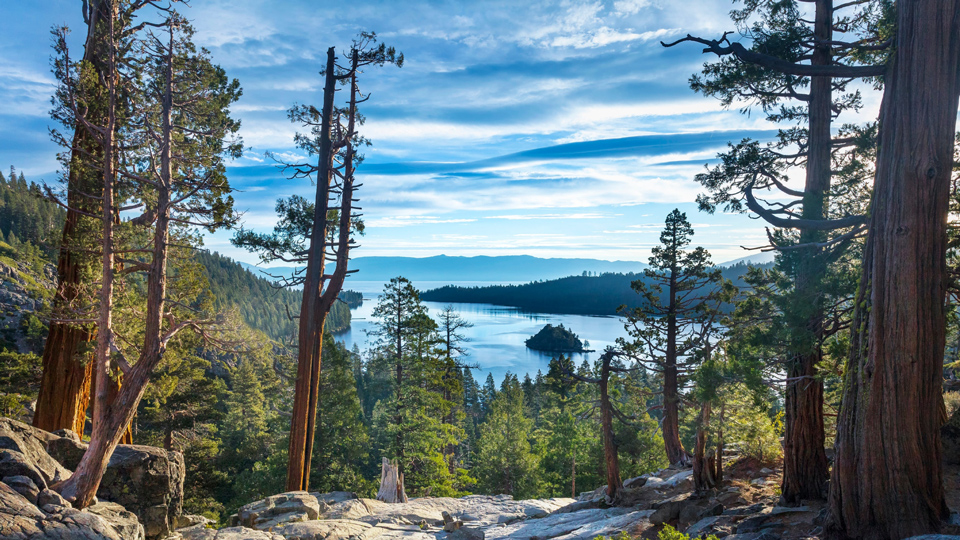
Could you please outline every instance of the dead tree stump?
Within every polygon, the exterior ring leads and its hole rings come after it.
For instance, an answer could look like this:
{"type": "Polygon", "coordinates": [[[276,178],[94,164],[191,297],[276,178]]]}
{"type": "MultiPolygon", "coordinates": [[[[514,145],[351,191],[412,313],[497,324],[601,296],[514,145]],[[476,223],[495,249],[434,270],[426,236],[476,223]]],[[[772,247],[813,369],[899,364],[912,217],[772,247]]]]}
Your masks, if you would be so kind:
{"type": "Polygon", "coordinates": [[[403,474],[399,472],[398,465],[391,463],[387,458],[383,458],[382,465],[380,487],[377,496],[377,500],[389,503],[405,503],[409,501],[405,492],[403,474]]]}

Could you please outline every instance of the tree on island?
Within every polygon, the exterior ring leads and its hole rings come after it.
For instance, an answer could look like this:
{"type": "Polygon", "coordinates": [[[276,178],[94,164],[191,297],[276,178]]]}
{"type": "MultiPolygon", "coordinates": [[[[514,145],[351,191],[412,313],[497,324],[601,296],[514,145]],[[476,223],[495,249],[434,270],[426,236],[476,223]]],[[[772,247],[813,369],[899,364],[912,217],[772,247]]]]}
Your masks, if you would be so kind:
{"type": "Polygon", "coordinates": [[[629,310],[623,309],[626,330],[633,339],[618,338],[618,345],[627,356],[661,375],[663,407],[662,431],[667,456],[671,464],[688,464],[690,456],[680,441],[679,422],[680,392],[686,385],[688,376],[703,360],[704,349],[712,337],[720,331],[720,305],[735,295],[733,284],[722,278],[720,271],[712,266],[709,253],[702,247],[687,250],[694,232],[684,213],[675,209],[666,217],[666,226],[660,236],[661,246],[654,247],[645,274],[649,281],[633,281],[633,289],[645,299],[644,306],[629,310]]]}
{"type": "Polygon", "coordinates": [[[564,327],[562,323],[556,327],[551,324],[545,325],[537,334],[527,339],[525,343],[528,348],[539,351],[567,353],[574,352],[590,352],[584,348],[583,344],[576,334],[564,327]]]}

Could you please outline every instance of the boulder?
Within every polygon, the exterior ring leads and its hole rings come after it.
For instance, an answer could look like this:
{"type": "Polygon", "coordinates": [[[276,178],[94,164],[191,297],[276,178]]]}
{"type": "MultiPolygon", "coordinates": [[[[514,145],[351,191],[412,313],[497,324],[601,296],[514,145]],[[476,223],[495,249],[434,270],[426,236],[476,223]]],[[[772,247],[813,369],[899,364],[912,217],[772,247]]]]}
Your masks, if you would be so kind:
{"type": "Polygon", "coordinates": [[[22,453],[14,450],[6,449],[0,451],[0,478],[19,477],[23,477],[28,479],[41,489],[47,488],[47,479],[28,457],[22,453]]]}
{"type": "Polygon", "coordinates": [[[87,444],[83,443],[80,438],[74,431],[67,429],[62,429],[53,432],[54,437],[46,441],[46,450],[49,455],[64,467],[70,470],[75,470],[87,448],[87,444]]]}
{"type": "Polygon", "coordinates": [[[152,447],[139,445],[120,445],[116,449],[109,462],[97,493],[98,498],[117,503],[136,514],[145,528],[146,539],[150,540],[162,538],[175,528],[178,516],[182,513],[183,487],[185,471],[182,453],[152,447]]]}
{"type": "Polygon", "coordinates": [[[753,505],[735,508],[730,508],[723,511],[723,515],[738,515],[746,515],[755,514],[760,512],[766,507],[761,503],[755,503],[753,505]]]}
{"type": "MultiPolygon", "coordinates": [[[[124,529],[128,534],[123,534],[107,519],[93,512],[76,510],[65,506],[59,507],[51,505],[45,507],[54,511],[47,513],[42,511],[4,483],[0,483],[0,538],[7,540],[63,540],[67,539],[86,540],[143,540],[143,535],[137,536],[137,532],[129,529],[124,529]]],[[[137,518],[128,513],[134,522],[137,518]]]]}
{"type": "Polygon", "coordinates": [[[70,477],[71,472],[49,455],[46,451],[47,442],[57,438],[55,435],[14,420],[7,418],[0,418],[0,448],[6,456],[0,459],[6,463],[0,470],[0,477],[21,475],[30,477],[35,483],[41,489],[70,477]],[[21,467],[21,471],[29,469],[30,475],[7,471],[17,467],[21,467]],[[30,467],[25,469],[22,464],[26,464],[30,467]],[[13,465],[14,461],[21,465],[13,465]],[[41,480],[37,481],[37,475],[41,480]]]}
{"type": "Polygon", "coordinates": [[[570,513],[554,514],[538,519],[524,520],[501,527],[490,527],[485,530],[485,540],[528,539],[536,538],[558,540],[591,540],[599,536],[615,536],[621,532],[625,532],[632,537],[637,537],[651,527],[649,517],[653,512],[649,510],[633,511],[623,508],[610,508],[606,509],[593,509],[570,513]]]}
{"type": "Polygon", "coordinates": [[[483,530],[473,527],[460,527],[459,529],[447,536],[447,540],[485,540],[485,534],[483,530]]]}
{"type": "Polygon", "coordinates": [[[705,501],[693,504],[688,504],[681,509],[679,516],[680,525],[684,527],[697,522],[706,517],[711,516],[718,516],[722,514],[724,508],[722,504],[716,502],[710,503],[705,501]]]}
{"type": "Polygon", "coordinates": [[[49,489],[45,489],[38,494],[37,502],[37,506],[42,508],[47,506],[60,507],[71,507],[71,504],[58,492],[49,489]]]}
{"type": "Polygon", "coordinates": [[[689,481],[692,482],[692,476],[693,472],[692,469],[688,469],[673,475],[664,480],[660,486],[661,488],[668,487],[678,487],[689,481]]]}
{"type": "Polygon", "coordinates": [[[184,540],[284,540],[283,536],[272,532],[260,531],[239,526],[226,528],[218,530],[205,528],[203,525],[196,525],[189,528],[179,530],[178,532],[184,540]]]}
{"type": "Polygon", "coordinates": [[[374,535],[370,534],[374,526],[370,524],[349,520],[315,520],[284,524],[272,530],[273,532],[288,540],[315,540],[361,538],[374,535]]]}
{"type": "Polygon", "coordinates": [[[9,476],[1,478],[3,482],[23,496],[29,501],[34,504],[37,504],[37,497],[40,493],[40,490],[34,481],[26,476],[9,476]]]}
{"type": "Polygon", "coordinates": [[[679,519],[681,512],[686,506],[694,504],[689,493],[685,493],[671,498],[653,503],[650,508],[654,510],[650,517],[650,521],[655,525],[661,525],[679,519]]]}
{"type": "Polygon", "coordinates": [[[320,503],[316,497],[304,491],[294,491],[273,496],[241,507],[237,514],[240,525],[257,530],[269,530],[279,525],[318,519],[320,511],[320,503]]]}
{"type": "Polygon", "coordinates": [[[356,493],[341,491],[335,491],[337,492],[321,493],[311,493],[311,495],[315,497],[320,501],[328,505],[331,505],[350,500],[354,500],[358,499],[356,493]]]}
{"type": "Polygon", "coordinates": [[[723,519],[719,516],[710,516],[703,518],[689,526],[684,532],[691,539],[695,539],[701,537],[705,537],[713,533],[713,527],[723,519]]]}
{"type": "Polygon", "coordinates": [[[623,482],[623,487],[627,489],[634,489],[639,488],[644,486],[648,480],[648,477],[644,475],[628,479],[623,482]]]}
{"type": "Polygon", "coordinates": [[[175,525],[175,529],[181,529],[198,525],[202,525],[205,527],[209,525],[213,525],[217,522],[202,515],[195,515],[183,514],[178,517],[175,525]]]}
{"type": "Polygon", "coordinates": [[[85,511],[99,516],[105,519],[126,540],[143,540],[145,536],[144,528],[138,520],[136,515],[118,504],[112,502],[100,501],[95,504],[86,508],[85,511]]]}
{"type": "MultiPolygon", "coordinates": [[[[163,538],[174,528],[177,517],[182,513],[183,483],[185,470],[181,453],[153,447],[134,445],[119,445],[111,457],[97,493],[98,500],[114,502],[137,515],[148,540],[163,538]]],[[[26,476],[41,490],[70,477],[87,447],[74,432],[67,430],[50,433],[7,418],[0,418],[0,478],[12,476],[26,476]]],[[[42,508],[48,504],[63,506],[59,501],[38,501],[38,506],[42,508]]]]}

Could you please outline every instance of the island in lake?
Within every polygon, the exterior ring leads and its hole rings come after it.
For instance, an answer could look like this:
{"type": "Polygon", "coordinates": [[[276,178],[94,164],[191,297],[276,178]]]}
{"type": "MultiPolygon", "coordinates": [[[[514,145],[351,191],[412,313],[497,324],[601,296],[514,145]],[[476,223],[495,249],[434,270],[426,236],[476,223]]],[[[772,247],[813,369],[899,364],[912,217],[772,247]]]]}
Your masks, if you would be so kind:
{"type": "Polygon", "coordinates": [[[525,342],[527,347],[531,349],[546,352],[570,353],[574,352],[578,353],[593,352],[584,347],[584,343],[579,339],[577,335],[570,330],[566,328],[561,324],[557,326],[547,324],[535,335],[529,338],[525,342]]]}

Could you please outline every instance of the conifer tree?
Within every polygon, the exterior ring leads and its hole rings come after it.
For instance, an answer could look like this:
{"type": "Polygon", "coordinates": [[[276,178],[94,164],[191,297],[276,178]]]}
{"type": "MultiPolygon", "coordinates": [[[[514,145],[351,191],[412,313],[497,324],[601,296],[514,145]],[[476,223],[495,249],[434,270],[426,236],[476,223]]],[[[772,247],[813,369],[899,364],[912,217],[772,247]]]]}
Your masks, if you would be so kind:
{"type": "Polygon", "coordinates": [[[869,219],[869,228],[853,318],[849,360],[844,375],[844,390],[837,428],[836,455],[831,474],[827,528],[852,538],[904,538],[938,532],[949,515],[944,490],[940,428],[946,419],[942,391],[946,320],[947,232],[950,188],[960,86],[960,1],[897,1],[895,51],[885,68],[883,98],[880,111],[876,172],[869,219]]]}
{"type": "Polygon", "coordinates": [[[704,359],[703,352],[712,336],[719,331],[719,307],[724,300],[732,297],[733,285],[723,280],[719,270],[712,267],[709,253],[701,247],[688,249],[694,231],[683,212],[674,209],[666,218],[666,226],[660,236],[661,245],[653,248],[645,274],[650,283],[640,280],[633,282],[633,289],[643,297],[643,305],[625,312],[626,320],[625,327],[633,340],[618,339],[618,345],[627,355],[660,375],[662,379],[662,429],[666,453],[671,464],[687,464],[690,456],[681,443],[679,428],[679,410],[688,375],[704,359]]]}
{"type": "Polygon", "coordinates": [[[847,316],[851,291],[848,278],[839,290],[830,274],[843,266],[836,262],[864,231],[864,189],[875,132],[872,126],[832,126],[841,112],[861,109],[860,91],[847,89],[857,78],[881,76],[883,66],[868,64],[889,54],[890,2],[849,2],[834,6],[833,0],[815,0],[809,14],[801,1],[751,0],[730,13],[740,35],[750,41],[748,46],[730,41],[726,32],[720,40],[706,40],[689,36],[668,46],[687,41],[708,45],[704,52],[718,55],[718,61],[704,64],[703,73],[690,78],[693,90],[718,98],[724,106],[742,104],[742,113],[759,106],[769,120],[786,125],[769,145],[747,139],[731,145],[729,151],[719,156],[721,163],[696,178],[709,191],[697,198],[702,210],[713,212],[721,206],[728,210],[753,212],[781,231],[770,233],[771,248],[785,249],[777,264],[792,281],[779,295],[781,333],[769,336],[770,343],[783,343],[773,360],[787,372],[786,396],[787,426],[784,443],[786,449],[782,490],[786,501],[823,497],[827,472],[823,420],[823,382],[817,366],[824,359],[823,344],[837,328],[833,321],[847,316]],[[787,172],[796,167],[804,168],[805,178],[803,190],[788,188],[787,172]],[[762,201],[756,193],[768,190],[789,203],[762,201]]]}
{"type": "Polygon", "coordinates": [[[321,373],[319,409],[317,415],[317,429],[311,476],[311,485],[322,492],[339,491],[365,491],[366,483],[362,468],[368,457],[370,440],[364,423],[353,370],[353,354],[340,343],[334,341],[333,336],[327,333],[324,338],[326,342],[323,349],[325,369],[321,373]]]}
{"type": "MultiPolygon", "coordinates": [[[[93,425],[90,443],[73,475],[56,487],[80,509],[88,505],[95,494],[111,454],[131,422],[152,375],[171,341],[187,328],[214,342],[208,330],[222,323],[221,318],[175,300],[176,287],[169,286],[171,253],[179,238],[190,238],[190,227],[202,227],[212,231],[235,220],[225,174],[225,158],[239,156],[242,146],[235,136],[240,124],[229,116],[228,108],[239,96],[239,83],[228,79],[222,69],[212,64],[204,51],[197,51],[192,42],[192,27],[174,11],[164,8],[163,38],[150,32],[140,38],[142,57],[135,65],[142,67],[140,96],[130,101],[128,112],[137,128],[126,134],[123,147],[112,138],[118,82],[132,80],[119,75],[115,40],[108,41],[110,106],[107,126],[84,125],[103,135],[103,189],[101,203],[101,278],[99,294],[93,425]],[[120,339],[113,326],[114,285],[119,279],[142,280],[145,299],[141,334],[132,339],[120,339]],[[120,225],[114,224],[114,211],[125,191],[116,188],[128,189],[136,196],[127,209],[143,208],[142,215],[120,225]],[[129,250],[115,244],[114,229],[144,238],[144,243],[129,250]],[[123,374],[123,384],[111,394],[111,374],[117,370],[123,374]],[[121,160],[112,154],[117,149],[133,150],[121,160]]],[[[67,60],[65,37],[61,32],[59,46],[64,53],[63,70],[75,70],[67,60]]],[[[84,111],[73,100],[70,112],[82,123],[84,111]]],[[[107,22],[114,36],[116,8],[107,22]]]]}
{"type": "Polygon", "coordinates": [[[282,278],[278,283],[283,286],[303,286],[298,333],[298,371],[291,423],[287,490],[308,490],[315,431],[324,330],[328,315],[337,301],[347,275],[351,248],[355,243],[353,233],[363,233],[363,224],[354,212],[356,167],[364,160],[358,149],[369,142],[358,134],[364,119],[357,107],[367,100],[358,86],[359,75],[366,66],[403,65],[403,55],[377,41],[375,33],[362,32],[353,42],[345,64],[338,64],[334,47],[327,49],[324,77],[323,103],[321,109],[305,105],[292,107],[289,112],[290,119],[310,129],[310,134],[297,134],[295,138],[298,147],[317,159],[317,163],[284,164],[284,170],[289,171],[292,179],[308,178],[317,186],[313,203],[297,195],[277,201],[277,209],[280,219],[271,235],[242,230],[233,238],[233,244],[259,253],[264,262],[279,260],[304,265],[291,279],[282,278]],[[349,87],[346,107],[335,107],[335,96],[338,83],[349,87]],[[327,259],[334,261],[335,269],[329,272],[325,270],[327,259]]]}
{"type": "Polygon", "coordinates": [[[518,384],[512,384],[508,376],[502,389],[490,404],[490,411],[485,422],[482,426],[474,472],[478,480],[478,486],[482,492],[513,495],[517,499],[533,497],[538,491],[537,478],[538,460],[532,449],[533,422],[524,415],[523,394],[518,384]]]}

